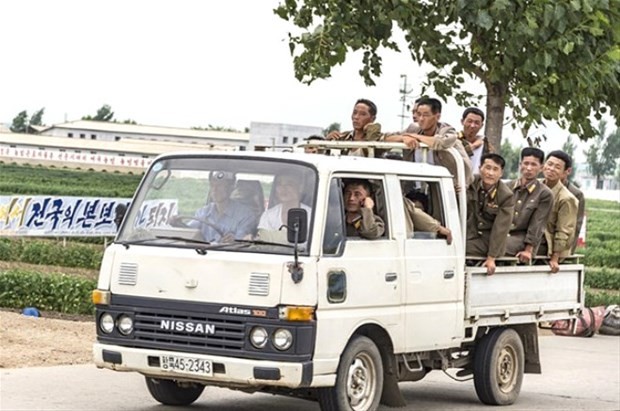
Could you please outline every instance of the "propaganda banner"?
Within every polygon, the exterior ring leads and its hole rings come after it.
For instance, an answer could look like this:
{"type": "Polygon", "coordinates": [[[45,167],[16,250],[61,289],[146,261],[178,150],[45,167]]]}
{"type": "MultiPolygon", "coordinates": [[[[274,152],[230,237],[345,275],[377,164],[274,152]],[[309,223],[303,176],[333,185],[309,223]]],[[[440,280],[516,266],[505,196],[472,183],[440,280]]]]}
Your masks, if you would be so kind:
{"type": "Polygon", "coordinates": [[[128,206],[131,199],[125,198],[50,196],[37,196],[19,195],[17,196],[0,196],[0,236],[114,236],[118,230],[114,221],[116,207],[121,204],[128,206]]]}

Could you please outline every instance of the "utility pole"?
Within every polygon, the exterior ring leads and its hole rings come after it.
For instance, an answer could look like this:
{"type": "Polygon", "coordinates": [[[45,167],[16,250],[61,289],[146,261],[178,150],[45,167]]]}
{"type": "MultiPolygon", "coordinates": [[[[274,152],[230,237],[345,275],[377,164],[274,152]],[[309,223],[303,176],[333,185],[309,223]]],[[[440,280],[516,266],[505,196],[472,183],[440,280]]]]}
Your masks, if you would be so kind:
{"type": "Polygon", "coordinates": [[[408,102],[408,97],[412,91],[411,89],[407,89],[407,74],[401,74],[399,78],[404,79],[404,84],[399,90],[400,96],[401,94],[400,100],[402,103],[402,109],[400,117],[401,117],[401,130],[405,129],[404,128],[404,120],[409,117],[408,111],[408,107],[407,100],[408,102]]]}

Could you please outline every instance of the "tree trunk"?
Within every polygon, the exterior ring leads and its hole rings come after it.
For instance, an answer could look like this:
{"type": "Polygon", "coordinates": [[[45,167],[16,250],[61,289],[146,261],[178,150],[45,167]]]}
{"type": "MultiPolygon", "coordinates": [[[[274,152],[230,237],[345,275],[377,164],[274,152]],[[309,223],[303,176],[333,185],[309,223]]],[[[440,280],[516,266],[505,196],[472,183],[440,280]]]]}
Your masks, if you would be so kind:
{"type": "Polygon", "coordinates": [[[604,181],[602,177],[597,175],[596,178],[596,189],[603,189],[604,181]]]}
{"type": "Polygon", "coordinates": [[[486,105],[487,114],[485,132],[485,136],[494,148],[494,151],[499,153],[501,147],[504,116],[505,108],[506,104],[505,100],[506,96],[506,86],[502,83],[486,83],[487,94],[486,105]]]}

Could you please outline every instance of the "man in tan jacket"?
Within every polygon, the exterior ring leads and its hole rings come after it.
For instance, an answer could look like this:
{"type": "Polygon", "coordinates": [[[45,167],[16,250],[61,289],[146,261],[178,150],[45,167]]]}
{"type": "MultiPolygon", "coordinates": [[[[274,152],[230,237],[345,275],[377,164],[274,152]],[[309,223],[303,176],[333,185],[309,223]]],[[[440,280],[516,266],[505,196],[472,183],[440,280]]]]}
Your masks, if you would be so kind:
{"type": "Polygon", "coordinates": [[[547,223],[543,241],[540,248],[540,253],[546,253],[550,258],[549,264],[553,273],[559,272],[559,262],[563,259],[571,254],[577,219],[578,207],[578,200],[564,185],[561,180],[566,170],[572,166],[572,161],[569,155],[563,151],[557,150],[549,153],[543,168],[544,182],[551,190],[554,196],[554,201],[551,213],[547,223]]]}
{"type": "MultiPolygon", "coordinates": [[[[412,149],[418,148],[418,143],[424,143],[432,150],[428,163],[444,166],[455,176],[454,182],[458,192],[456,165],[454,159],[446,150],[452,147],[456,148],[460,155],[464,165],[466,186],[473,182],[472,163],[461,142],[455,129],[449,124],[440,122],[441,117],[442,105],[438,99],[432,98],[422,98],[417,101],[416,112],[417,126],[414,122],[405,130],[398,134],[386,134],[384,140],[388,142],[401,142],[406,144],[412,149]]],[[[415,161],[420,161],[419,155],[421,151],[417,150],[415,161]]]]}

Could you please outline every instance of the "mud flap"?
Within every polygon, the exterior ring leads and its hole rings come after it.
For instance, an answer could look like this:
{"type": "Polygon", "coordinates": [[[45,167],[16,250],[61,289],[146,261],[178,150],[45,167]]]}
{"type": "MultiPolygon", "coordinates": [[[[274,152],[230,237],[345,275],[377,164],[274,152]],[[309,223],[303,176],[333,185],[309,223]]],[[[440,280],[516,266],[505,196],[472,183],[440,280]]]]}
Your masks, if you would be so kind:
{"type": "Polygon", "coordinates": [[[382,396],[380,402],[382,404],[389,407],[404,407],[407,405],[406,401],[403,396],[398,384],[398,380],[395,374],[386,372],[384,375],[384,379],[382,396]]]}

